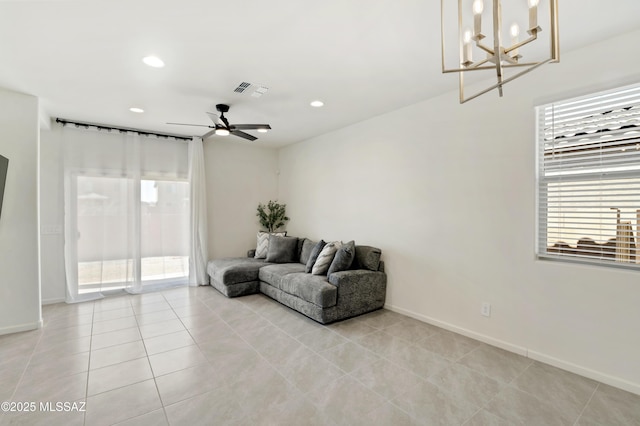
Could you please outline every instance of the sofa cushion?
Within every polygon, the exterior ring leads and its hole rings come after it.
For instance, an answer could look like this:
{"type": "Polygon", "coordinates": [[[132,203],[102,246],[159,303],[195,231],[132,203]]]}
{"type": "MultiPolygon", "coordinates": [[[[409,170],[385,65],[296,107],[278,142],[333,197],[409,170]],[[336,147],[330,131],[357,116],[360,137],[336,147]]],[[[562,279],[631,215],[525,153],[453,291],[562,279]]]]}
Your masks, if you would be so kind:
{"type": "Polygon", "coordinates": [[[369,246],[356,246],[355,251],[355,257],[354,261],[352,265],[352,269],[364,269],[373,271],[377,271],[379,267],[380,262],[381,250],[377,248],[369,246]]]}
{"type": "Polygon", "coordinates": [[[326,276],[318,275],[312,275],[302,272],[297,273],[291,273],[283,276],[276,287],[284,292],[297,297],[305,301],[323,308],[328,308],[336,305],[337,297],[337,288],[328,282],[326,276]]]}
{"type": "Polygon", "coordinates": [[[259,231],[257,234],[257,241],[255,254],[255,258],[263,259],[267,256],[269,241],[269,236],[272,235],[282,236],[286,236],[286,232],[269,233],[267,232],[259,231]]]}
{"type": "Polygon", "coordinates": [[[327,272],[327,276],[335,272],[343,271],[349,269],[355,257],[355,243],[353,240],[343,244],[337,252],[327,272]]]}
{"type": "Polygon", "coordinates": [[[313,266],[315,263],[320,253],[326,244],[324,240],[320,240],[313,248],[311,252],[308,260],[305,265],[306,265],[305,270],[306,273],[311,273],[312,271],[313,266]]]}
{"type": "Polygon", "coordinates": [[[229,285],[258,280],[259,270],[262,266],[269,265],[264,260],[252,258],[222,258],[208,262],[207,269],[208,275],[213,279],[224,285],[229,285]]]}
{"type": "Polygon", "coordinates": [[[258,274],[259,280],[276,287],[280,289],[280,282],[285,275],[300,272],[304,272],[305,265],[298,263],[284,263],[282,264],[272,264],[261,268],[258,274]]]}
{"type": "Polygon", "coordinates": [[[299,262],[305,265],[306,265],[309,260],[311,253],[313,249],[317,243],[313,241],[306,238],[302,241],[302,247],[299,258],[299,262]]]}
{"type": "Polygon", "coordinates": [[[287,263],[296,262],[297,252],[298,238],[273,235],[269,235],[269,242],[266,260],[267,262],[280,263],[287,263]]]}
{"type": "Polygon", "coordinates": [[[331,242],[326,244],[318,256],[317,260],[313,266],[311,273],[314,275],[326,275],[327,272],[334,258],[337,251],[341,247],[341,242],[331,242]]]}

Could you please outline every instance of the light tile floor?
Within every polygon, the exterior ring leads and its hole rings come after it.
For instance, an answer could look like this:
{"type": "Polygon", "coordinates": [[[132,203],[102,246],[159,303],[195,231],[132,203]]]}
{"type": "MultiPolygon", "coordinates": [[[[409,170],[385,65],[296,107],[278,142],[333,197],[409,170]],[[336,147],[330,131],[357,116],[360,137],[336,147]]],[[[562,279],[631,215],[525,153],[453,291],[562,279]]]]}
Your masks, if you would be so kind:
{"type": "Polygon", "coordinates": [[[510,353],[386,310],[382,310],[329,326],[320,325],[259,294],[228,300],[210,287],[175,289],[153,294],[130,295],[74,305],[58,304],[43,307],[45,324],[43,330],[0,336],[0,401],[37,404],[33,412],[10,412],[2,414],[0,424],[49,425],[237,425],[258,424],[281,425],[521,425],[640,425],[640,397],[570,373],[510,353]],[[86,404],[86,412],[42,411],[39,403],[48,403],[86,404]]]}

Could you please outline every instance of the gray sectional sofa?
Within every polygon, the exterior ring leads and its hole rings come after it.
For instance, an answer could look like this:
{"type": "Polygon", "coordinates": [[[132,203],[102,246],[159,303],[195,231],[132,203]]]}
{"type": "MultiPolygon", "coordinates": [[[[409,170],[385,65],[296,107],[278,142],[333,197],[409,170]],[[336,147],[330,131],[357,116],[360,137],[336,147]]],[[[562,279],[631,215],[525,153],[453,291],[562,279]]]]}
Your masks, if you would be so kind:
{"type": "Polygon", "coordinates": [[[352,260],[347,267],[345,262],[335,273],[335,263],[339,263],[337,253],[328,274],[310,274],[310,258],[318,254],[313,252],[320,244],[305,238],[285,237],[287,245],[294,248],[284,255],[271,240],[284,241],[281,237],[270,236],[268,253],[265,259],[254,258],[255,250],[251,250],[245,258],[223,258],[210,261],[207,268],[211,285],[227,297],[236,297],[260,292],[322,324],[326,324],[372,311],[383,307],[386,295],[386,275],[384,271],[384,263],[380,260],[381,250],[368,246],[356,246],[351,242],[356,252],[350,255],[352,260]],[[290,238],[295,238],[295,244],[290,238]]]}

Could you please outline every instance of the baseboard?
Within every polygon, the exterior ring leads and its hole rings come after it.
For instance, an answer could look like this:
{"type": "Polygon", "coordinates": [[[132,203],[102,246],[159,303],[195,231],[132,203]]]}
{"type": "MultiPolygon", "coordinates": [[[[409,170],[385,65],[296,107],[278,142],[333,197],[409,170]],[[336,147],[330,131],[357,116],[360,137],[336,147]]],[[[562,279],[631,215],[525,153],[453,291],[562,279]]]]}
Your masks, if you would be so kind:
{"type": "Polygon", "coordinates": [[[42,300],[41,304],[43,305],[47,305],[65,302],[65,298],[56,298],[52,299],[48,299],[42,300]]]}
{"type": "Polygon", "coordinates": [[[410,317],[418,320],[465,336],[488,344],[529,358],[600,382],[635,394],[640,395],[640,384],[630,382],[621,378],[603,373],[569,362],[516,345],[497,339],[432,318],[401,308],[391,305],[385,305],[384,308],[410,317]]]}
{"type": "Polygon", "coordinates": [[[410,317],[444,329],[488,344],[523,356],[527,356],[527,349],[486,335],[481,334],[444,322],[404,309],[391,305],[385,305],[384,308],[410,317]]]}
{"type": "Polygon", "coordinates": [[[597,381],[609,385],[635,394],[640,395],[640,384],[633,383],[618,377],[610,375],[593,370],[562,360],[540,353],[533,351],[529,351],[529,358],[565,370],[597,381]]]}
{"type": "Polygon", "coordinates": [[[43,323],[42,319],[38,321],[31,323],[17,325],[8,327],[0,328],[0,335],[10,334],[15,333],[26,331],[36,330],[37,329],[42,328],[43,323]]]}

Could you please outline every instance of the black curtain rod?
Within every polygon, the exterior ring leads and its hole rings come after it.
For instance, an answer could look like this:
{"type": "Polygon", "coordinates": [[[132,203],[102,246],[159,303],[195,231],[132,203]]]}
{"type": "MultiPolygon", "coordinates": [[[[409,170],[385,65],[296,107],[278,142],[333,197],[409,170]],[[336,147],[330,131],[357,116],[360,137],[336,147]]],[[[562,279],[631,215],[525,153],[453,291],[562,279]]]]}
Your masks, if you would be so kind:
{"type": "Polygon", "coordinates": [[[189,141],[192,139],[189,137],[178,135],[161,133],[131,128],[126,128],[100,124],[83,122],[73,121],[65,119],[56,118],[56,122],[64,125],[69,124],[74,125],[77,127],[83,127],[87,128],[92,127],[96,128],[100,130],[113,130],[118,131],[122,133],[127,132],[132,132],[136,133],[140,135],[151,136],[155,136],[161,138],[173,138],[179,140],[189,141]]]}

